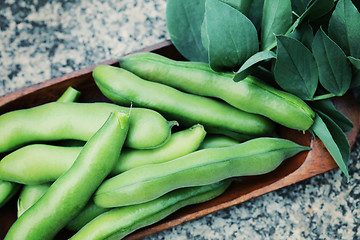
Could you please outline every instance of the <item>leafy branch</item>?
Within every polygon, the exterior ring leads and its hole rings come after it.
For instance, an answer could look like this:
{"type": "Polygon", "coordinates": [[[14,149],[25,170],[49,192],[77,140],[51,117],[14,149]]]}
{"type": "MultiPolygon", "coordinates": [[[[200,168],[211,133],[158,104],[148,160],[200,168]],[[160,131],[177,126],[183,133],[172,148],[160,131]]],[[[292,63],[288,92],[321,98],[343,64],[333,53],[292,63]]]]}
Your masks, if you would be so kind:
{"type": "Polygon", "coordinates": [[[172,40],[175,46],[188,60],[207,62],[216,71],[232,71],[234,74],[233,81],[241,81],[249,75],[259,75],[265,72],[269,75],[273,85],[299,97],[313,107],[317,114],[314,125],[309,129],[315,136],[319,137],[342,171],[348,178],[347,165],[350,151],[344,132],[351,128],[349,122],[345,116],[340,117],[341,121],[334,121],[333,116],[339,116],[337,110],[328,104],[329,99],[338,96],[342,96],[354,87],[360,86],[360,13],[356,5],[350,0],[285,0],[281,1],[271,0],[241,0],[237,1],[227,0],[168,0],[167,18],[174,24],[167,25],[172,40]],[[199,6],[197,10],[192,8],[193,14],[186,13],[186,21],[180,21],[184,14],[176,9],[185,9],[190,3],[199,6]],[[200,40],[203,45],[201,54],[195,49],[200,40]],[[187,32],[180,32],[185,29],[192,29],[191,35],[187,32]]]}

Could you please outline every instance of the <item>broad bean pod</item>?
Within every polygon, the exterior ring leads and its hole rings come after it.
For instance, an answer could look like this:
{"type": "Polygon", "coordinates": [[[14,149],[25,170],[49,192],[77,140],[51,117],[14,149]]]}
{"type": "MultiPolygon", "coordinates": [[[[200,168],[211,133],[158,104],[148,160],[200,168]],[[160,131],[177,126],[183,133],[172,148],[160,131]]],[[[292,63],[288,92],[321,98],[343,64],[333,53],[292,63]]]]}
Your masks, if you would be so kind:
{"type": "Polygon", "coordinates": [[[18,191],[20,188],[22,186],[16,183],[2,180],[1,180],[0,181],[0,207],[4,206],[18,191]]]}
{"type": "MultiPolygon", "coordinates": [[[[71,167],[82,148],[83,147],[67,147],[42,144],[31,144],[18,149],[7,155],[0,162],[0,179],[25,184],[39,184],[54,181],[71,167]]],[[[143,165],[165,162],[183,156],[196,150],[202,142],[206,134],[204,127],[198,124],[187,129],[173,133],[167,142],[158,148],[150,149],[123,149],[121,154],[110,175],[115,175],[130,169],[143,165]]]]}
{"type": "Polygon", "coordinates": [[[138,53],[119,59],[121,67],[147,80],[161,83],[198,95],[214,97],[222,99],[235,107],[248,112],[259,114],[265,116],[282,125],[291,128],[301,130],[307,130],[313,123],[315,115],[314,111],[303,101],[295,95],[276,89],[261,81],[257,77],[250,76],[239,82],[232,81],[233,73],[221,73],[213,71],[207,63],[180,61],[175,61],[154,53],[138,53]]]}
{"type": "Polygon", "coordinates": [[[0,162],[0,179],[22,184],[31,185],[40,184],[54,181],[58,178],[70,168],[82,149],[82,147],[65,147],[41,144],[32,144],[20,148],[12,152],[3,158],[0,162]]]}
{"type": "Polygon", "coordinates": [[[67,229],[73,231],[78,231],[84,226],[94,219],[98,216],[110,210],[110,208],[103,208],[98,206],[94,203],[92,199],[90,199],[90,200],[87,204],[81,211],[79,214],[69,221],[65,227],[67,229]]]}
{"type": "Polygon", "coordinates": [[[30,208],[19,217],[12,226],[5,237],[6,240],[11,239],[17,240],[22,239],[52,239],[73,217],[77,215],[86,204],[96,189],[110,172],[119,156],[129,128],[129,115],[124,113],[116,112],[111,114],[104,124],[88,141],[70,169],[54,182],[46,193],[30,208]]]}
{"type": "Polygon", "coordinates": [[[141,204],[112,209],[102,214],[86,225],[71,238],[71,240],[84,239],[90,240],[101,239],[121,239],[136,230],[142,227],[147,226],[159,221],[179,209],[186,206],[207,201],[212,199],[222,194],[230,184],[229,179],[224,181],[218,182],[209,185],[180,189],[174,191],[152,201],[141,204]]]}
{"type": "MultiPolygon", "coordinates": [[[[32,206],[47,192],[51,185],[49,182],[44,184],[28,185],[24,185],[20,193],[17,204],[17,216],[19,217],[27,210],[32,206]]],[[[80,213],[69,221],[65,227],[67,229],[73,231],[77,231],[81,229],[85,225],[99,215],[109,210],[108,208],[103,208],[98,206],[94,204],[91,199],[86,205],[80,212],[80,213]]]]}
{"type": "Polygon", "coordinates": [[[125,113],[131,112],[130,130],[125,145],[132,148],[141,148],[139,149],[153,148],[164,144],[168,139],[170,135],[172,126],[178,123],[171,121],[167,121],[162,115],[155,111],[149,109],[139,108],[127,108],[108,103],[77,103],[54,102],[45,104],[36,107],[8,112],[0,116],[0,152],[5,152],[33,142],[48,141],[71,139],[87,141],[102,125],[106,120],[111,111],[117,111],[125,113]]]}
{"type": "MultiPolygon", "coordinates": [[[[22,188],[17,204],[17,216],[19,217],[28,209],[32,206],[47,192],[51,185],[49,182],[44,184],[30,185],[26,185],[22,188]]],[[[77,231],[81,229],[85,225],[99,215],[109,210],[108,208],[103,208],[98,206],[94,204],[91,199],[86,205],[80,212],[80,213],[69,221],[65,227],[65,228],[73,231],[77,231]]]]}
{"type": "Polygon", "coordinates": [[[201,144],[198,149],[200,150],[203,149],[210,148],[227,147],[235,145],[240,143],[240,142],[236,140],[226,136],[218,135],[207,135],[201,144]]]}
{"type": "MultiPolygon", "coordinates": [[[[47,191],[51,184],[49,183],[45,183],[47,184],[25,185],[23,186],[20,193],[17,203],[17,217],[18,217],[24,212],[38,201],[46,192],[47,191]]],[[[81,94],[80,92],[70,86],[67,89],[58,99],[57,102],[73,102],[77,101],[81,94]]]]}
{"type": "Polygon", "coordinates": [[[51,185],[50,183],[46,183],[44,184],[28,185],[24,185],[20,193],[17,203],[17,216],[19,217],[28,209],[32,206],[47,192],[51,185]]]}
{"type": "Polygon", "coordinates": [[[76,102],[79,98],[81,94],[81,92],[77,90],[70,86],[65,91],[57,100],[57,102],[76,102]]]}
{"type": "Polygon", "coordinates": [[[185,156],[164,163],[148,165],[132,169],[104,181],[95,193],[93,198],[96,205],[103,207],[116,207],[142,203],[152,200],[168,192],[178,188],[208,184],[228,178],[242,176],[263,174],[271,171],[278,167],[284,160],[300,152],[309,148],[284,139],[262,137],[229,147],[198,150],[185,156]]]}
{"type": "Polygon", "coordinates": [[[166,116],[176,118],[182,125],[189,126],[199,123],[204,125],[205,129],[209,127],[219,128],[251,135],[268,135],[274,131],[274,125],[272,121],[262,116],[242,111],[233,107],[226,103],[209,98],[192,94],[185,93],[163,84],[147,81],[126,70],[116,67],[104,65],[100,65],[95,68],[93,72],[93,76],[96,83],[104,95],[114,102],[118,102],[116,97],[120,98],[119,102],[123,102],[123,98],[131,102],[136,106],[140,106],[150,108],[160,112],[166,116]]]}

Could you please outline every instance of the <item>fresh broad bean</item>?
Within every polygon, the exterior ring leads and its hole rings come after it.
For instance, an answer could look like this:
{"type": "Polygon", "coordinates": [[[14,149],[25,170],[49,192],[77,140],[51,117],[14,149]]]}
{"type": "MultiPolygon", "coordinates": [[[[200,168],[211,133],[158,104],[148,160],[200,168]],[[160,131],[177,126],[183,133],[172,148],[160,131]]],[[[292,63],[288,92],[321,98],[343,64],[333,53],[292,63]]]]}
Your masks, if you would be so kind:
{"type": "Polygon", "coordinates": [[[116,103],[118,95],[122,103],[124,98],[130,101],[136,106],[141,106],[150,108],[158,111],[166,116],[170,116],[174,118],[184,125],[189,126],[199,123],[205,126],[205,130],[209,127],[219,128],[251,135],[268,135],[274,131],[274,126],[273,122],[266,118],[259,115],[249,113],[235,108],[226,103],[209,98],[182,92],[176,89],[163,84],[147,81],[126,70],[116,67],[104,65],[100,65],[95,68],[93,72],[93,76],[97,85],[104,95],[116,103]]]}
{"type": "MultiPolygon", "coordinates": [[[[213,128],[209,127],[211,128],[207,128],[207,132],[214,135],[219,135],[229,137],[237,141],[242,142],[256,138],[257,136],[245,134],[240,133],[232,131],[221,129],[213,128]]],[[[276,132],[271,133],[273,134],[269,134],[269,138],[270,136],[272,137],[276,136],[276,132]]]]}
{"type": "Polygon", "coordinates": [[[81,92],[75,89],[70,86],[71,87],[68,87],[66,91],[58,98],[57,102],[76,102],[80,96],[81,94],[81,92]]]}
{"type": "Polygon", "coordinates": [[[58,178],[70,168],[83,147],[64,147],[41,144],[33,144],[31,145],[27,145],[12,152],[3,158],[0,162],[0,179],[28,185],[40,184],[54,181],[58,178]]]}
{"type": "Polygon", "coordinates": [[[166,162],[188,154],[197,150],[199,146],[202,142],[206,134],[203,125],[197,124],[189,128],[178,132],[173,133],[168,142],[162,146],[154,149],[142,150],[132,150],[128,149],[124,150],[120,156],[119,160],[110,175],[116,175],[126,171],[143,165],[159,163],[166,162]]]}
{"type": "Polygon", "coordinates": [[[212,148],[227,147],[239,144],[239,141],[235,140],[232,138],[226,136],[218,135],[207,135],[201,144],[198,149],[201,150],[201,149],[212,148]]]}
{"type": "MultiPolygon", "coordinates": [[[[71,167],[82,148],[83,147],[70,147],[56,146],[41,144],[32,144],[20,148],[4,157],[0,162],[0,179],[25,184],[39,184],[54,181],[71,167]]],[[[167,142],[158,148],[150,149],[123,149],[121,154],[110,175],[115,175],[125,171],[142,165],[165,162],[183,156],[196,150],[202,142],[206,134],[204,127],[198,124],[187,129],[173,133],[167,142]]]]}
{"type": "MultiPolygon", "coordinates": [[[[50,185],[51,184],[43,184],[41,185],[27,185],[23,186],[17,203],[17,210],[18,208],[17,215],[18,217],[25,211],[30,207],[46,192],[50,185]]],[[[71,87],[68,87],[66,91],[61,95],[57,102],[72,102],[76,101],[79,97],[81,93],[75,89],[71,87]]],[[[17,184],[11,183],[12,185],[16,185],[17,184]]],[[[17,186],[20,187],[20,185],[17,186]]],[[[1,179],[0,182],[2,181],[1,179]]]]}
{"type": "Polygon", "coordinates": [[[79,214],[69,221],[65,228],[72,231],[79,231],[81,228],[94,219],[98,216],[110,210],[109,208],[104,208],[97,206],[90,198],[90,200],[87,204],[81,211],[79,214]]]}
{"type": "Polygon", "coordinates": [[[37,202],[48,190],[51,185],[50,183],[45,183],[47,184],[29,185],[24,185],[20,193],[17,203],[17,216],[20,217],[23,213],[37,202]]]}
{"type": "Polygon", "coordinates": [[[116,207],[137,204],[152,200],[168,192],[178,188],[208,184],[228,178],[238,176],[242,176],[263,174],[271,171],[278,167],[284,160],[300,152],[309,148],[284,139],[263,137],[254,139],[243,143],[228,147],[220,148],[213,148],[196,151],[187,155],[165,163],[148,165],[132,169],[104,181],[97,190],[94,195],[94,201],[98,206],[105,207],[116,207]]]}
{"type": "Polygon", "coordinates": [[[52,239],[73,217],[77,215],[86,204],[96,189],[110,172],[115,163],[118,159],[129,128],[129,115],[124,113],[116,112],[111,114],[104,124],[88,141],[70,169],[54,182],[45,194],[30,208],[19,217],[12,226],[5,237],[6,240],[12,239],[16,240],[23,239],[52,239]]]}
{"type": "Polygon", "coordinates": [[[31,108],[13,111],[4,114],[0,116],[0,152],[6,152],[32,142],[61,140],[66,139],[71,139],[87,141],[102,125],[111,111],[119,111],[125,113],[131,112],[130,130],[126,142],[126,146],[139,149],[153,148],[164,144],[168,139],[170,135],[172,126],[177,123],[173,121],[168,121],[159,113],[149,109],[139,108],[127,108],[108,103],[75,103],[53,102],[31,108]]]}
{"type": "Polygon", "coordinates": [[[20,188],[22,186],[16,183],[2,180],[1,180],[0,181],[0,208],[6,204],[18,191],[20,188]]]}
{"type": "MultiPolygon", "coordinates": [[[[184,131],[175,132],[167,143],[157,149],[145,150],[123,150],[117,163],[111,174],[118,174],[127,170],[143,165],[163,162],[168,161],[187,154],[196,150],[203,141],[205,134],[204,128],[198,124],[184,131]]],[[[103,208],[98,206],[92,201],[90,201],[80,214],[73,219],[67,224],[66,228],[70,230],[77,231],[86,224],[99,215],[109,210],[108,208],[103,208]]]]}
{"type": "MultiPolygon", "coordinates": [[[[32,206],[47,192],[51,185],[49,182],[44,184],[30,185],[24,185],[21,191],[17,204],[17,216],[19,217],[28,209],[32,206]]],[[[99,215],[109,210],[108,208],[103,208],[98,206],[94,204],[92,200],[90,200],[77,216],[76,216],[69,221],[65,227],[67,229],[73,231],[77,231],[81,229],[85,225],[99,215]]]]}
{"type": "Polygon", "coordinates": [[[168,193],[152,201],[141,204],[112,209],[102,214],[86,225],[71,238],[71,240],[84,239],[90,240],[93,239],[121,239],[136,230],[142,227],[147,226],[159,221],[179,209],[188,205],[204,202],[212,199],[222,194],[230,184],[230,181],[225,180],[208,185],[181,189],[168,193]]]}
{"type": "Polygon", "coordinates": [[[245,79],[239,82],[232,81],[233,74],[229,73],[219,73],[212,70],[208,64],[196,62],[175,61],[153,53],[137,53],[120,59],[120,66],[125,69],[132,72],[142,78],[152,81],[168,85],[198,95],[214,97],[222,99],[235,107],[245,111],[262,115],[267,117],[280,124],[290,128],[301,130],[307,130],[313,123],[315,115],[312,109],[303,101],[299,98],[291,94],[274,88],[266,84],[253,76],[249,76],[245,79]]]}

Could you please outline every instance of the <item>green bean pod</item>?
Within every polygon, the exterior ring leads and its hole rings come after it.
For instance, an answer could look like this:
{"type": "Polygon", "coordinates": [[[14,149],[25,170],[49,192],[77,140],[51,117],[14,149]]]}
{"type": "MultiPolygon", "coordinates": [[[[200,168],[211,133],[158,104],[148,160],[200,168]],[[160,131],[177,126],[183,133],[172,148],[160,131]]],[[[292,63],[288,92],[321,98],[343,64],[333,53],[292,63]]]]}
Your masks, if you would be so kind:
{"type": "Polygon", "coordinates": [[[116,175],[126,171],[143,165],[161,163],[169,161],[193,152],[198,149],[199,146],[202,142],[206,134],[206,132],[203,126],[199,124],[197,124],[189,128],[178,132],[173,133],[168,142],[158,148],[142,150],[132,150],[128,149],[124,150],[120,156],[119,160],[110,175],[116,175]]]}
{"type": "Polygon", "coordinates": [[[168,192],[178,188],[208,184],[228,178],[242,176],[263,174],[272,171],[282,163],[282,161],[304,150],[310,149],[307,147],[301,146],[291,141],[277,138],[267,138],[266,137],[253,139],[243,143],[228,147],[218,148],[203,149],[165,163],[148,165],[132,169],[109,179],[105,180],[94,194],[94,203],[102,207],[116,207],[137,204],[152,200],[168,192]]]}
{"type": "MultiPolygon", "coordinates": [[[[43,196],[50,186],[50,182],[45,184],[27,185],[23,186],[18,199],[17,204],[17,215],[18,217],[29,208],[33,205],[43,196]]],[[[67,89],[58,99],[57,102],[73,102],[77,101],[81,94],[80,92],[70,86],[67,89]]]]}
{"type": "Polygon", "coordinates": [[[89,240],[102,239],[121,239],[136,230],[145,226],[147,226],[159,221],[179,209],[186,206],[207,201],[212,199],[222,194],[230,184],[230,181],[217,182],[209,185],[187,188],[176,190],[152,201],[141,204],[112,209],[102,214],[86,225],[71,238],[71,240],[85,239],[89,240]]]}
{"type": "Polygon", "coordinates": [[[125,113],[131,112],[130,130],[126,142],[126,146],[139,149],[153,148],[164,144],[168,139],[170,135],[172,126],[177,122],[169,122],[161,115],[153,110],[141,108],[127,108],[108,103],[75,103],[53,102],[31,108],[13,111],[4,114],[0,116],[0,152],[5,152],[33,142],[48,141],[71,139],[87,141],[102,125],[106,120],[108,115],[113,111],[117,111],[125,113]]]}
{"type": "Polygon", "coordinates": [[[0,208],[6,204],[18,191],[20,188],[22,186],[16,183],[2,180],[1,180],[0,181],[0,208]]]}
{"type": "Polygon", "coordinates": [[[104,65],[100,65],[95,68],[93,72],[93,76],[97,85],[104,95],[114,102],[117,103],[117,96],[122,103],[124,98],[130,101],[136,106],[140,106],[150,108],[158,111],[166,116],[170,116],[179,121],[182,125],[189,126],[199,123],[205,126],[205,130],[208,127],[220,128],[251,135],[268,135],[274,131],[274,126],[273,122],[264,117],[239,110],[223,102],[209,98],[182,92],[176,89],[163,84],[147,81],[126,70],[116,67],[104,65]]]}
{"type": "Polygon", "coordinates": [[[249,112],[259,114],[265,116],[282,125],[291,128],[301,130],[307,130],[313,123],[315,115],[312,109],[303,101],[299,98],[291,94],[274,88],[252,76],[250,76],[239,82],[232,81],[233,74],[214,72],[207,63],[175,61],[154,53],[139,53],[124,57],[119,60],[121,67],[147,80],[162,83],[194,94],[219,98],[227,102],[231,105],[239,109],[249,112]]]}
{"type": "Polygon", "coordinates": [[[5,237],[6,240],[13,239],[15,240],[24,239],[30,240],[35,239],[52,239],[73,217],[77,215],[86,204],[96,189],[110,172],[118,159],[121,149],[126,137],[129,125],[129,115],[119,112],[112,113],[104,124],[88,141],[70,169],[54,182],[46,193],[30,208],[19,217],[12,226],[5,237]]]}
{"type": "MultiPolygon", "coordinates": [[[[39,184],[54,181],[71,167],[76,158],[83,147],[66,147],[41,144],[32,144],[20,148],[4,157],[0,162],[0,179],[25,184],[39,184]]],[[[142,165],[165,162],[183,156],[196,150],[202,142],[206,134],[204,127],[198,124],[186,129],[172,134],[167,142],[158,148],[150,149],[134,149],[124,148],[120,156],[110,175],[115,175],[125,171],[142,165]]]]}
{"type": "MultiPolygon", "coordinates": [[[[115,175],[133,168],[143,165],[163,162],[168,161],[187,154],[196,150],[202,142],[206,133],[201,125],[198,124],[190,128],[182,131],[176,132],[172,135],[169,141],[159,148],[147,150],[123,150],[117,163],[111,174],[115,175]]],[[[67,224],[66,228],[70,230],[77,231],[87,223],[99,215],[109,210],[108,208],[103,208],[98,206],[92,201],[90,201],[80,214],[73,219],[67,224]]]]}
{"type": "MultiPolygon", "coordinates": [[[[17,216],[19,217],[28,209],[32,206],[47,192],[51,185],[49,182],[45,184],[29,185],[25,185],[21,191],[17,204],[17,216]]],[[[90,200],[77,216],[76,216],[69,221],[65,227],[67,229],[73,231],[77,231],[81,229],[85,225],[99,215],[109,210],[108,208],[103,208],[98,206],[94,204],[94,203],[90,198],[90,200]]]]}
{"type": "Polygon", "coordinates": [[[226,136],[218,135],[207,135],[201,144],[198,149],[201,150],[201,149],[212,148],[227,147],[235,145],[240,143],[240,142],[232,138],[226,136]]]}
{"type": "Polygon", "coordinates": [[[23,184],[30,185],[35,185],[54,181],[58,178],[70,168],[82,149],[82,147],[65,147],[40,144],[34,144],[30,145],[27,145],[12,152],[3,158],[0,162],[0,179],[23,184]]]}
{"type": "Polygon", "coordinates": [[[91,199],[87,204],[81,211],[79,214],[69,221],[65,227],[67,229],[73,231],[79,231],[81,228],[94,219],[98,216],[110,210],[109,208],[103,208],[96,205],[91,199]]]}
{"type": "Polygon", "coordinates": [[[57,102],[76,102],[79,98],[81,94],[81,92],[75,89],[70,86],[65,91],[57,100],[57,102]]]}
{"type": "Polygon", "coordinates": [[[20,193],[17,203],[17,216],[20,217],[23,213],[37,202],[48,190],[51,185],[50,183],[45,183],[47,184],[29,185],[24,185],[20,193]]]}
{"type": "MultiPolygon", "coordinates": [[[[29,185],[25,185],[21,191],[17,204],[17,216],[19,217],[28,209],[32,206],[47,192],[51,185],[49,182],[45,184],[29,185]]],[[[69,221],[65,227],[66,229],[74,231],[78,231],[85,225],[99,215],[109,210],[108,208],[103,208],[96,205],[94,203],[91,199],[77,216],[76,216],[69,221]]]]}

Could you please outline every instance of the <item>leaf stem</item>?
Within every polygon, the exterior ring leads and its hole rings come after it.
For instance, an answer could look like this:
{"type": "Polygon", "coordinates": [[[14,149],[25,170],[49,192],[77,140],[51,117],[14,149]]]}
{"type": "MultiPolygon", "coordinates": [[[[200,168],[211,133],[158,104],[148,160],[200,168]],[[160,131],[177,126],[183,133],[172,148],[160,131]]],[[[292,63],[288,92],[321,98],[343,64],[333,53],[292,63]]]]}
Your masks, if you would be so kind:
{"type": "Polygon", "coordinates": [[[314,101],[327,99],[333,97],[337,96],[336,95],[332,93],[327,93],[329,94],[326,94],[314,97],[312,100],[314,101]]]}
{"type": "MultiPolygon", "coordinates": [[[[283,36],[288,36],[292,31],[294,29],[297,27],[299,19],[297,19],[290,27],[287,31],[283,36]]],[[[277,45],[277,44],[276,40],[275,42],[273,42],[270,46],[265,49],[265,51],[270,51],[274,49],[277,45]]]]}

